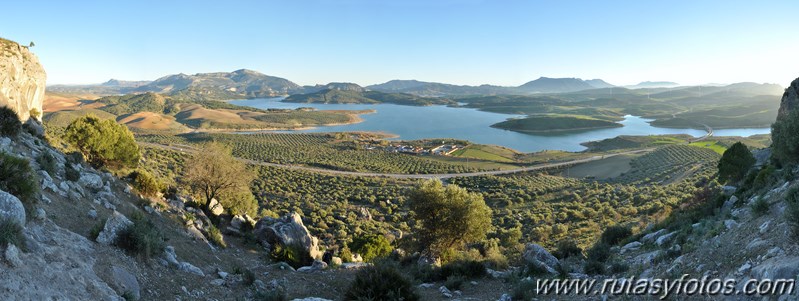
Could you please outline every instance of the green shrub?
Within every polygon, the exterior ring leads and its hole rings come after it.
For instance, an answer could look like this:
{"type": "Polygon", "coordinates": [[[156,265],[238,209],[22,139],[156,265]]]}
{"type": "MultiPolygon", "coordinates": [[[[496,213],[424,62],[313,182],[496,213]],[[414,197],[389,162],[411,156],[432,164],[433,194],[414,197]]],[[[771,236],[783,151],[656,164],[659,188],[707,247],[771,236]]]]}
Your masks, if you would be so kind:
{"type": "Polygon", "coordinates": [[[279,287],[274,289],[265,291],[260,291],[256,292],[254,296],[254,300],[259,301],[285,301],[289,300],[286,292],[283,287],[279,287]]]}
{"type": "Polygon", "coordinates": [[[752,191],[756,191],[769,186],[776,180],[774,175],[776,170],[774,166],[769,165],[761,169],[757,174],[753,182],[752,187],[752,191]]]}
{"type": "Polygon", "coordinates": [[[792,228],[795,235],[799,235],[799,187],[791,187],[786,194],[786,203],[788,204],[787,208],[785,212],[785,217],[788,222],[792,228]]]}
{"type": "Polygon", "coordinates": [[[300,246],[296,246],[292,245],[286,246],[279,244],[273,244],[269,256],[273,261],[284,262],[295,268],[306,266],[312,264],[312,260],[310,256],[305,249],[300,246]]]}
{"type": "Polygon", "coordinates": [[[114,168],[120,168],[127,167],[131,168],[136,167],[141,156],[139,150],[132,133],[123,125],[118,124],[113,120],[108,119],[102,120],[92,115],[87,115],[73,121],[66,129],[64,135],[64,139],[69,143],[79,149],[91,164],[99,167],[106,166],[114,168]]]}
{"type": "Polygon", "coordinates": [[[603,263],[610,257],[610,245],[603,242],[598,242],[600,243],[595,244],[592,248],[588,250],[587,255],[588,261],[594,261],[598,262],[603,263]]]}
{"type": "Polygon", "coordinates": [[[740,142],[736,142],[724,152],[718,164],[719,174],[719,180],[723,183],[729,181],[736,182],[742,179],[745,174],[746,174],[756,161],[746,145],[740,142]]]}
{"type": "Polygon", "coordinates": [[[384,257],[390,254],[393,250],[391,245],[384,235],[368,235],[354,238],[352,243],[349,245],[352,249],[353,252],[361,255],[364,261],[371,262],[375,259],[384,257]]]}
{"type": "Polygon", "coordinates": [[[22,232],[23,231],[23,227],[13,220],[9,219],[0,219],[0,246],[6,247],[9,243],[19,247],[24,247],[25,238],[22,232]]]}
{"type": "Polygon", "coordinates": [[[611,264],[610,268],[610,272],[613,274],[615,274],[625,272],[629,269],[629,267],[626,263],[622,262],[615,262],[611,264]]]}
{"type": "Polygon", "coordinates": [[[154,223],[148,219],[143,215],[139,213],[132,216],[133,225],[126,228],[119,232],[116,241],[116,245],[130,252],[143,258],[148,259],[162,253],[165,247],[164,236],[154,223]]]}
{"type": "Polygon", "coordinates": [[[445,279],[451,276],[462,276],[471,279],[479,278],[483,277],[487,275],[487,271],[485,266],[480,262],[472,260],[461,260],[449,263],[443,265],[440,269],[441,279],[445,279]]]}
{"type": "Polygon", "coordinates": [[[29,111],[29,113],[30,117],[36,119],[40,119],[41,117],[41,112],[36,108],[31,108],[29,111]]]}
{"type": "Polygon", "coordinates": [[[38,179],[34,172],[31,168],[28,160],[4,153],[0,152],[0,189],[9,193],[15,196],[23,203],[27,215],[31,216],[35,209],[39,190],[38,179]]]}
{"type": "Polygon", "coordinates": [[[607,228],[602,234],[600,240],[606,244],[613,245],[617,244],[632,235],[632,232],[630,228],[620,225],[615,225],[607,228]]]}
{"type": "Polygon", "coordinates": [[[55,158],[50,151],[46,150],[41,152],[37,158],[37,162],[41,168],[47,172],[51,177],[55,176],[57,171],[57,162],[55,158]]]}
{"type": "Polygon", "coordinates": [[[463,276],[457,275],[452,275],[447,278],[444,284],[444,286],[451,290],[460,290],[463,284],[466,280],[467,279],[463,276]]]}
{"type": "Polygon", "coordinates": [[[140,169],[133,172],[129,175],[133,187],[139,192],[144,195],[149,196],[154,196],[162,190],[163,185],[151,174],[145,170],[140,169]]]}
{"type": "Polygon", "coordinates": [[[799,162],[799,135],[795,135],[799,132],[799,110],[792,110],[787,115],[779,117],[772,126],[772,132],[771,130],[773,157],[782,164],[791,164],[799,162]]]}
{"type": "Polygon", "coordinates": [[[573,256],[578,256],[582,257],[583,250],[578,246],[575,240],[571,239],[565,239],[567,240],[562,240],[557,243],[556,250],[553,254],[556,258],[563,259],[573,256]]]}
{"type": "Polygon", "coordinates": [[[347,263],[352,261],[352,257],[353,255],[351,251],[348,247],[347,245],[344,245],[339,252],[339,256],[342,260],[342,262],[347,263]]]}
{"type": "Polygon", "coordinates": [[[533,300],[533,298],[537,297],[535,293],[537,289],[535,281],[531,279],[523,279],[516,284],[513,289],[512,294],[512,300],[522,300],[524,301],[533,300]]]}
{"type": "Polygon", "coordinates": [[[108,219],[102,219],[93,225],[93,226],[90,230],[89,237],[92,241],[96,240],[99,235],[102,231],[107,220],[108,219]]]}
{"type": "Polygon", "coordinates": [[[345,294],[344,299],[363,301],[370,300],[401,301],[414,301],[419,300],[419,296],[415,293],[410,281],[403,276],[396,268],[388,265],[378,265],[364,268],[357,272],[355,279],[345,294]]]}
{"type": "Polygon", "coordinates": [[[758,197],[756,201],[752,204],[752,211],[755,215],[760,216],[768,212],[769,208],[769,204],[765,197],[758,197]]]}
{"type": "Polygon", "coordinates": [[[4,106],[0,108],[0,135],[5,136],[12,137],[16,137],[19,133],[21,129],[22,125],[18,115],[14,110],[9,107],[4,106]]]}
{"type": "Polygon", "coordinates": [[[216,245],[223,248],[227,248],[227,245],[222,234],[218,228],[212,224],[210,226],[209,224],[208,235],[210,240],[216,245]]]}
{"type": "Polygon", "coordinates": [[[81,175],[79,171],[78,170],[74,168],[72,164],[65,164],[65,176],[66,180],[72,181],[74,182],[79,180],[81,175]]]}
{"type": "Polygon", "coordinates": [[[584,267],[584,272],[589,275],[601,275],[605,273],[605,267],[604,263],[594,260],[589,260],[585,262],[584,267]]]}
{"type": "Polygon", "coordinates": [[[246,285],[246,286],[250,286],[255,283],[256,278],[255,274],[249,269],[244,269],[241,274],[242,274],[242,283],[246,285]]]}

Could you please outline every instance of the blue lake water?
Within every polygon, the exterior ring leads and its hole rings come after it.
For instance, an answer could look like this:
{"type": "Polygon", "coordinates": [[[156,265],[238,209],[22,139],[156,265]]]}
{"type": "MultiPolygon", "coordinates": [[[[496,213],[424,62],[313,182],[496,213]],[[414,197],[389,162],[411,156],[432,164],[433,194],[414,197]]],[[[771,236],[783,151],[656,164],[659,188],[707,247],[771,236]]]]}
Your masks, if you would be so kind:
{"type": "MultiPolygon", "coordinates": [[[[282,109],[293,109],[301,107],[311,107],[321,110],[376,110],[376,113],[361,115],[363,122],[355,124],[319,127],[295,132],[322,132],[367,131],[388,133],[398,135],[400,139],[452,138],[468,140],[477,143],[499,145],[525,152],[533,152],[548,150],[580,151],[586,148],[579,143],[610,138],[622,135],[642,135],[687,134],[697,137],[705,135],[705,131],[694,129],[678,129],[654,127],[649,124],[649,120],[634,116],[626,116],[622,123],[624,127],[602,129],[573,133],[563,133],[555,135],[533,135],[493,128],[490,125],[512,118],[522,116],[486,112],[468,108],[457,108],[442,106],[428,106],[424,107],[387,104],[323,104],[289,103],[281,102],[282,98],[236,100],[229,103],[263,109],[273,108],[282,109]]],[[[756,128],[754,129],[723,129],[715,130],[715,136],[746,136],[769,133],[770,128],[756,128]]]]}

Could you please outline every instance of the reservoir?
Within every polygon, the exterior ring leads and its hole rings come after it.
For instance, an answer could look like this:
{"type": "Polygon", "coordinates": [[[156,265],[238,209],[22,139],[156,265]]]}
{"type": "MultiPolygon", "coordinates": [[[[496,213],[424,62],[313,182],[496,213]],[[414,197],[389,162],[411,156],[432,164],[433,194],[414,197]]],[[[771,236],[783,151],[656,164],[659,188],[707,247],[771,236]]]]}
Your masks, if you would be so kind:
{"type": "MultiPolygon", "coordinates": [[[[365,121],[356,124],[325,126],[294,132],[330,132],[361,131],[382,132],[397,135],[399,139],[410,140],[436,138],[453,138],[467,140],[477,143],[498,145],[524,152],[533,152],[548,150],[581,151],[586,148],[579,143],[610,138],[622,135],[644,135],[687,134],[698,138],[706,134],[705,130],[692,129],[659,128],[651,126],[646,119],[629,115],[622,121],[623,127],[592,130],[580,132],[557,133],[550,135],[534,135],[493,128],[490,125],[509,119],[523,116],[480,111],[472,108],[461,108],[442,106],[409,106],[390,104],[318,104],[281,102],[282,98],[232,100],[231,104],[264,109],[272,108],[283,109],[295,109],[301,107],[311,107],[321,110],[376,110],[376,113],[360,115],[365,121]]],[[[747,136],[770,133],[770,128],[756,128],[752,129],[715,129],[714,136],[747,136]]]]}

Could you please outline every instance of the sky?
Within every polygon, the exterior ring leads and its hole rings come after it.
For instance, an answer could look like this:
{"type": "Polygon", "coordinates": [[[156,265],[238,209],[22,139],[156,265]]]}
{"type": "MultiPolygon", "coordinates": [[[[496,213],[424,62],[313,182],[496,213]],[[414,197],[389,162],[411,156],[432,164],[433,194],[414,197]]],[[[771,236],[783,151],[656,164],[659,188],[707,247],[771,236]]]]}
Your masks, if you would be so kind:
{"type": "Polygon", "coordinates": [[[746,81],[775,83],[786,86],[799,75],[799,40],[795,35],[795,15],[799,8],[799,1],[623,1],[389,0],[186,1],[48,1],[28,0],[3,3],[3,15],[0,19],[0,36],[25,44],[36,42],[33,49],[48,72],[48,84],[96,84],[112,78],[127,80],[152,80],[169,74],[229,71],[245,68],[288,79],[304,86],[332,82],[354,82],[365,86],[395,79],[410,79],[468,85],[486,84],[516,86],[542,76],[557,77],[599,78],[616,85],[634,84],[643,81],[674,81],[682,84],[729,83],[746,81]]]}

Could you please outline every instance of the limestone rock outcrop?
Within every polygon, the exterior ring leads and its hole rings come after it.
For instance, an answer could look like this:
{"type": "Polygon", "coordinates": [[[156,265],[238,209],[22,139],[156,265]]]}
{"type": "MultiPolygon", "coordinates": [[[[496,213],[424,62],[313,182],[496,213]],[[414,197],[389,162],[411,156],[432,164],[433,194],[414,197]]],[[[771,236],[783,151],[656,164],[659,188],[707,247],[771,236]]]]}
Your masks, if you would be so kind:
{"type": "Polygon", "coordinates": [[[308,230],[304,225],[298,213],[290,213],[277,220],[269,218],[263,218],[256,224],[254,232],[257,238],[262,244],[271,246],[277,244],[285,247],[300,248],[310,258],[306,258],[302,261],[309,261],[321,258],[322,254],[319,250],[318,245],[318,239],[310,234],[308,230]]]}
{"type": "Polygon", "coordinates": [[[780,118],[787,115],[790,111],[799,109],[799,78],[796,78],[786,89],[781,100],[781,104],[778,113],[778,118],[780,118]]]}
{"type": "Polygon", "coordinates": [[[46,74],[38,59],[29,49],[14,42],[0,38],[0,107],[7,106],[15,110],[18,114],[23,122],[29,119],[31,110],[34,109],[41,113],[45,90],[46,80],[46,74]]]}

